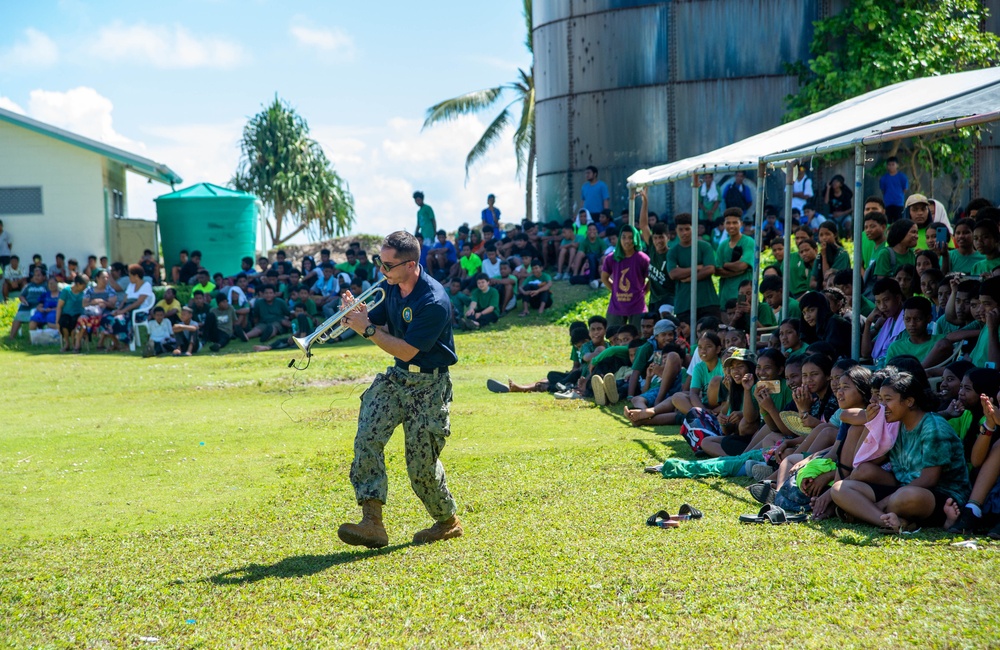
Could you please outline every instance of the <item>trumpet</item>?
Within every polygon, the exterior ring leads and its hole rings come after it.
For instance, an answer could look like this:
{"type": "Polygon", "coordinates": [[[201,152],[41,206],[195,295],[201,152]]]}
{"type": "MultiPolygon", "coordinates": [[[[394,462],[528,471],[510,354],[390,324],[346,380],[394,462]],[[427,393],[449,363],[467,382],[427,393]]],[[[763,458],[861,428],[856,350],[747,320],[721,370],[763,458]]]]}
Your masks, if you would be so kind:
{"type": "Polygon", "coordinates": [[[368,310],[372,309],[382,303],[385,298],[385,288],[378,286],[385,281],[385,277],[383,277],[358,296],[350,303],[321,324],[309,335],[305,337],[292,337],[295,343],[307,357],[311,356],[310,347],[318,341],[322,343],[340,336],[349,328],[346,324],[340,324],[344,317],[349,313],[357,309],[361,304],[365,304],[368,310]]]}

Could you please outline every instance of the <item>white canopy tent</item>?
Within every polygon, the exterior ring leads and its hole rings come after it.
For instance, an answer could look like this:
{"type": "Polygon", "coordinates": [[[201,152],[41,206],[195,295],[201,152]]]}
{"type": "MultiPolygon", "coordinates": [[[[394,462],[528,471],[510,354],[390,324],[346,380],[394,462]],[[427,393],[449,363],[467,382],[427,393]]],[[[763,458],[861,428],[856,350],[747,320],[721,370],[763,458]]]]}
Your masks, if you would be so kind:
{"type": "MultiPolygon", "coordinates": [[[[790,251],[792,170],[794,161],[825,152],[855,148],[856,166],[854,197],[854,241],[860,243],[862,235],[864,145],[912,137],[1000,120],[1000,68],[990,68],[934,77],[915,79],[872,91],[819,112],[710,152],[634,173],[628,180],[631,190],[691,178],[693,233],[697,236],[698,174],[720,171],[758,170],[755,229],[755,247],[751,318],[751,347],[756,348],[757,312],[765,180],[768,168],[784,161],[786,170],[785,215],[785,249],[790,251]]],[[[862,270],[861,247],[855,245],[853,305],[860,304],[862,270]]],[[[696,314],[697,255],[692,255],[692,280],[691,331],[695,332],[696,314]]],[[[783,271],[785,284],[782,317],[786,316],[790,262],[786,254],[783,271]]],[[[860,335],[858,319],[853,320],[852,350],[856,359],[859,355],[860,335]]],[[[630,219],[634,204],[630,200],[630,219]]]]}

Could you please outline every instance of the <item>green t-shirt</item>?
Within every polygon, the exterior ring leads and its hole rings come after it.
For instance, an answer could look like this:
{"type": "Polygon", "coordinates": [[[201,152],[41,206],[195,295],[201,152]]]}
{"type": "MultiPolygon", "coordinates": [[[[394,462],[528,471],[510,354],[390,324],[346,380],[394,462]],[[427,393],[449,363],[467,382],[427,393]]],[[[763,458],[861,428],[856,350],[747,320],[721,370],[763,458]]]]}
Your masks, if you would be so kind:
{"type": "Polygon", "coordinates": [[[1000,265],[1000,256],[992,259],[985,258],[974,265],[972,275],[985,275],[1000,265]]]}
{"type": "Polygon", "coordinates": [[[773,327],[778,325],[778,320],[772,308],[765,302],[761,300],[758,305],[758,320],[761,327],[773,327]]]}
{"type": "Polygon", "coordinates": [[[476,253],[470,253],[469,257],[463,257],[459,259],[459,263],[462,269],[464,269],[468,275],[470,277],[478,273],[482,266],[482,260],[476,253]]]}
{"type": "Polygon", "coordinates": [[[789,293],[794,296],[799,296],[810,289],[809,277],[813,267],[818,263],[815,259],[811,265],[807,265],[801,258],[798,252],[791,253],[790,262],[789,293]]]}
{"type": "Polygon", "coordinates": [[[335,265],[335,268],[340,271],[346,272],[352,276],[354,276],[359,265],[358,261],[352,264],[346,261],[345,262],[339,263],[335,265]]]}
{"type": "Polygon", "coordinates": [[[739,260],[748,265],[748,269],[736,276],[720,278],[719,287],[719,304],[723,309],[728,300],[737,298],[739,286],[742,281],[751,279],[754,260],[755,243],[753,239],[745,235],[741,235],[735,246],[731,246],[728,238],[720,244],[716,252],[717,269],[722,267],[726,263],[733,261],[733,250],[737,247],[743,248],[739,260]]]}
{"type": "Polygon", "coordinates": [[[989,328],[984,326],[980,332],[976,345],[970,354],[970,361],[978,367],[984,367],[989,358],[989,328]]]}
{"type": "Polygon", "coordinates": [[[664,304],[673,304],[675,292],[675,282],[668,276],[667,265],[667,260],[669,253],[669,249],[661,254],[652,248],[646,252],[650,260],[648,272],[648,282],[650,290],[647,300],[649,305],[664,304]]]}
{"type": "Polygon", "coordinates": [[[311,299],[306,299],[305,301],[299,300],[295,301],[293,305],[293,312],[295,306],[299,305],[303,306],[308,316],[313,317],[317,315],[317,308],[315,302],[311,299]]]}
{"type": "Polygon", "coordinates": [[[61,313],[73,316],[79,316],[83,314],[83,304],[84,292],[74,293],[70,285],[60,291],[59,297],[64,303],[61,313]]]}
{"type": "Polygon", "coordinates": [[[964,503],[970,492],[969,480],[963,445],[958,436],[944,418],[935,413],[927,413],[921,420],[912,432],[901,425],[897,439],[889,453],[889,459],[892,464],[892,471],[899,482],[904,485],[912,483],[926,467],[941,467],[941,474],[935,489],[946,494],[959,503],[964,503]]]}
{"type": "Polygon", "coordinates": [[[613,358],[618,359],[624,366],[629,364],[629,350],[628,346],[610,346],[590,360],[590,365],[594,366],[608,359],[613,358]]]}
{"type": "Polygon", "coordinates": [[[599,237],[592,242],[585,237],[579,244],[578,251],[586,255],[591,255],[591,254],[600,256],[609,245],[606,241],[599,237]]]}
{"type": "Polygon", "coordinates": [[[471,300],[477,304],[477,311],[482,311],[491,306],[494,308],[494,313],[499,317],[500,311],[500,299],[498,291],[495,288],[489,287],[486,292],[481,292],[478,287],[471,292],[471,300]]]}
{"type": "Polygon", "coordinates": [[[876,246],[876,244],[865,236],[862,238],[862,252],[863,268],[867,269],[873,261],[879,251],[885,248],[886,244],[884,241],[876,246]]]}
{"type": "Polygon", "coordinates": [[[943,338],[944,334],[938,334],[932,335],[928,341],[924,343],[916,343],[912,342],[908,332],[904,330],[897,337],[889,346],[886,353],[886,359],[891,359],[897,356],[904,355],[911,355],[922,361],[934,346],[936,342],[943,338]]]}
{"type": "Polygon", "coordinates": [[[876,255],[873,272],[874,276],[879,277],[894,277],[900,266],[907,264],[915,264],[915,254],[913,250],[909,250],[904,254],[895,253],[889,246],[880,250],[876,255]],[[893,255],[895,255],[895,263],[893,263],[893,255]]]}
{"type": "Polygon", "coordinates": [[[935,322],[935,334],[947,334],[963,328],[959,325],[954,324],[947,320],[946,315],[942,314],[935,322]]]}
{"type": "Polygon", "coordinates": [[[206,300],[214,300],[214,294],[216,287],[215,283],[209,282],[203,285],[199,283],[191,287],[191,294],[193,295],[195,291],[201,290],[206,296],[206,300]]]}
{"type": "Polygon", "coordinates": [[[457,293],[451,293],[449,290],[449,299],[456,313],[463,314],[471,303],[472,297],[461,290],[457,293]]]}
{"type": "Polygon", "coordinates": [[[290,311],[287,302],[277,297],[270,305],[263,299],[259,299],[255,301],[253,310],[255,315],[256,323],[263,324],[277,323],[290,316],[290,311]]]}
{"type": "Polygon", "coordinates": [[[717,359],[715,369],[709,369],[706,362],[701,361],[695,365],[692,374],[690,389],[699,391],[703,401],[709,384],[714,377],[724,377],[724,370],[722,360],[717,359]]]}
{"type": "Polygon", "coordinates": [[[987,260],[985,256],[977,251],[973,250],[970,254],[964,255],[956,249],[948,251],[951,272],[974,274],[974,269],[977,263],[987,260]]]}
{"type": "MultiPolygon", "coordinates": [[[[835,257],[834,261],[830,268],[837,270],[851,269],[851,260],[850,256],[846,250],[841,249],[835,257]]],[[[817,258],[813,265],[813,276],[817,281],[818,285],[822,286],[823,280],[823,257],[821,253],[817,258]]]]}
{"type": "Polygon", "coordinates": [[[648,341],[646,343],[639,347],[636,351],[634,360],[632,366],[633,370],[639,371],[641,376],[644,374],[655,351],[655,343],[648,341]]]}
{"type": "Polygon", "coordinates": [[[429,205],[425,204],[419,208],[417,216],[420,233],[423,239],[427,240],[429,239],[433,240],[435,236],[435,217],[433,209],[429,205]]]}
{"type": "Polygon", "coordinates": [[[786,299],[788,303],[787,318],[796,318],[801,319],[801,309],[798,300],[790,297],[786,299]]]}
{"type": "MultiPolygon", "coordinates": [[[[668,273],[676,268],[690,269],[691,263],[691,247],[678,246],[668,249],[667,268],[668,273]]],[[[697,281],[697,304],[702,307],[718,305],[718,298],[712,278],[697,281]]],[[[676,281],[675,286],[675,312],[679,314],[690,311],[691,297],[691,283],[687,281],[676,281]]],[[[715,266],[716,262],[715,255],[711,244],[702,240],[698,240],[698,266],[715,266]]]]}

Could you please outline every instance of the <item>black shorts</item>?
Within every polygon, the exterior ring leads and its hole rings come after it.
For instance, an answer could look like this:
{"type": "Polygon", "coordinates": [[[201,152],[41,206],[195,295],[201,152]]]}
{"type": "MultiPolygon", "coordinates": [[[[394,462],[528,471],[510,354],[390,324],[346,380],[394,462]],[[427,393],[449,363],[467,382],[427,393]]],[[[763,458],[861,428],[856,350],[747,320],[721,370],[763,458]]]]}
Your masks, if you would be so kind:
{"type": "MultiPolygon", "coordinates": [[[[946,502],[950,496],[933,488],[924,488],[931,492],[934,496],[935,504],[933,513],[928,517],[916,522],[924,526],[940,528],[943,525],[946,519],[944,508],[946,502]]],[[[905,486],[900,485],[894,486],[866,483],[873,491],[875,495],[875,501],[878,502],[886,498],[905,486]]]]}
{"type": "Polygon", "coordinates": [[[737,456],[744,453],[753,436],[748,436],[726,435],[720,441],[720,445],[725,453],[729,456],[737,456]]]}
{"type": "Polygon", "coordinates": [[[59,330],[74,330],[80,315],[73,315],[63,312],[60,317],[58,322],[59,330]]]}

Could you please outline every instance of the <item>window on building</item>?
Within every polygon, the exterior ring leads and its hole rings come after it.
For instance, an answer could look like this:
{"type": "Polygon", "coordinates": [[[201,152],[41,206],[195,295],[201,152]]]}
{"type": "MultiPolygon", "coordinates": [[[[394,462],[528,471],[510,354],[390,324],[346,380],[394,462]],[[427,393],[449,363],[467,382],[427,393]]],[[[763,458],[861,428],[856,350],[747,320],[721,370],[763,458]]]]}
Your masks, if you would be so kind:
{"type": "Polygon", "coordinates": [[[116,219],[121,219],[125,217],[124,212],[124,194],[119,190],[112,190],[112,216],[116,219]]]}
{"type": "Polygon", "coordinates": [[[11,215],[42,214],[42,187],[0,187],[0,215],[11,215]]]}

